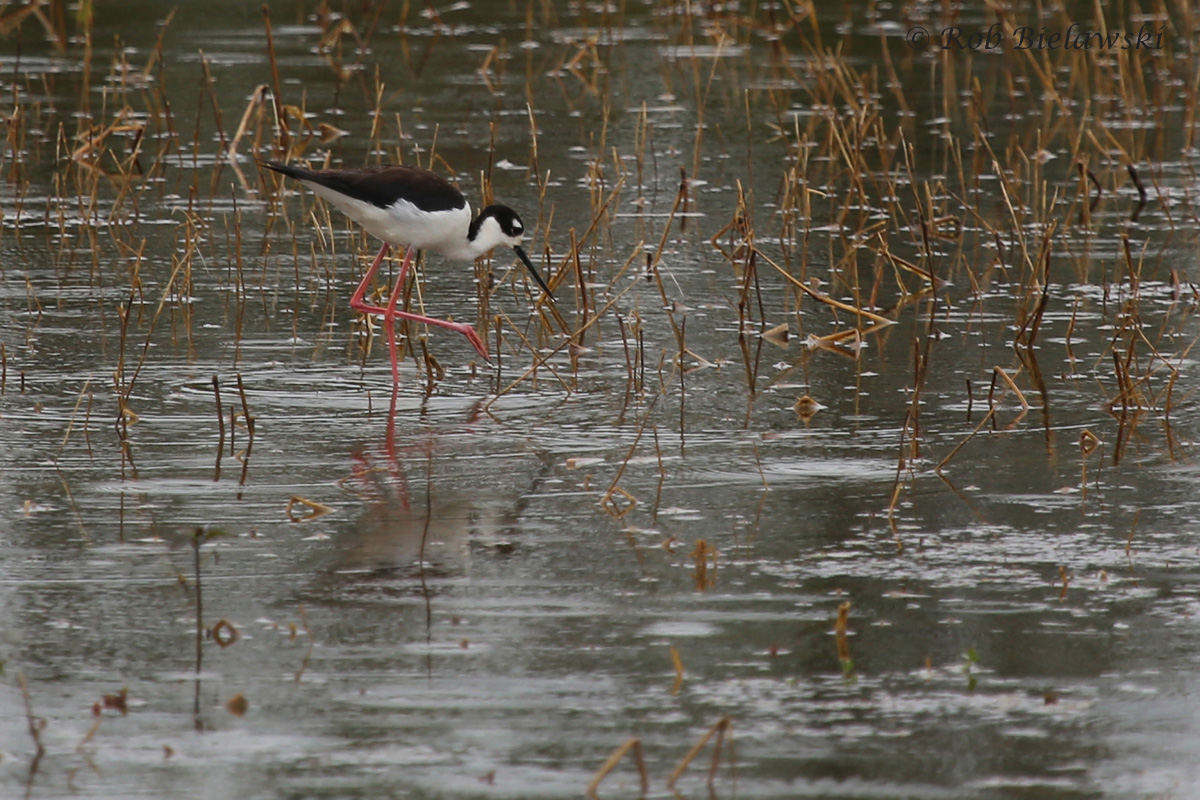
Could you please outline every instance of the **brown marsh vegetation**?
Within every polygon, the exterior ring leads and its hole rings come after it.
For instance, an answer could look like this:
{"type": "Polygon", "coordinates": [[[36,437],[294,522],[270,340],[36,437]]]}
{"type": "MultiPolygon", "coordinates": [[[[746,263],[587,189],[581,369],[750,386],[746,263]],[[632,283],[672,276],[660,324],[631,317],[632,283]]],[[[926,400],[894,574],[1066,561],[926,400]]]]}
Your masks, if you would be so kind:
{"type": "MultiPolygon", "coordinates": [[[[897,783],[1049,774],[1092,744],[1068,739],[1010,769],[989,764],[966,776],[943,770],[941,744],[906,762],[895,749],[868,763],[839,751],[858,734],[829,721],[861,701],[873,732],[921,728],[929,683],[967,706],[990,678],[1034,705],[1055,705],[1086,729],[1082,697],[1105,691],[1103,679],[1073,684],[1075,671],[1133,668],[1047,639],[1023,648],[1030,626],[1135,625],[1117,601],[1171,585],[1156,569],[1195,567],[1194,546],[1170,536],[1196,523],[1192,462],[1196,288],[1196,24],[1189,4],[1155,0],[1110,10],[1084,3],[1030,12],[996,4],[854,3],[837,10],[803,2],[413,3],[284,4],[120,11],[87,1],[0,5],[0,73],[6,139],[0,155],[0,387],[13,535],[14,632],[38,616],[30,599],[58,579],[94,580],[113,559],[146,585],[121,612],[120,654],[148,636],[146,660],[111,655],[98,632],[119,606],[72,596],[49,614],[83,620],[91,656],[36,657],[40,633],[0,651],[17,676],[5,706],[21,720],[25,792],[138,785],[154,772],[103,735],[145,704],[165,714],[144,735],[176,742],[185,717],[199,731],[257,724],[277,736],[289,702],[310,720],[331,705],[358,727],[371,715],[332,685],[388,686],[386,658],[362,668],[352,655],[402,641],[415,668],[382,708],[431,681],[474,716],[455,731],[517,725],[519,745],[428,767],[414,785],[441,787],[445,772],[480,771],[449,791],[465,796],[506,778],[596,794],[634,761],[642,792],[704,783],[723,794],[741,779],[765,795],[786,796],[794,779],[875,773],[897,783]],[[260,157],[330,167],[413,162],[455,179],[476,207],[502,199],[534,226],[531,254],[559,300],[549,304],[505,255],[479,261],[472,271],[428,258],[403,290],[407,309],[471,321],[490,344],[493,366],[444,332],[403,327],[404,380],[393,393],[377,325],[345,307],[377,244],[326,205],[257,166],[260,157]],[[599,674],[620,688],[582,703],[594,724],[500,720],[480,711],[494,698],[531,691],[502,664],[461,668],[475,636],[512,657],[539,652],[563,686],[599,674]],[[1011,37],[1020,26],[1063,32],[1073,24],[1088,31],[1154,29],[1155,48],[939,48],[936,32],[950,25],[1011,37]],[[509,613],[540,633],[516,635],[483,610],[542,585],[541,565],[556,577],[551,593],[509,613]],[[53,700],[54,670],[96,672],[72,691],[103,697],[82,711],[53,700]],[[787,737],[831,741],[829,753],[796,757],[787,737]],[[258,561],[284,564],[263,580],[269,600],[249,591],[258,561]],[[72,566],[59,576],[28,565],[48,551],[72,566]],[[144,666],[191,681],[185,711],[177,684],[144,676],[144,666]],[[541,630],[557,603],[578,626],[541,630]],[[988,602],[1010,608],[1012,627],[988,622],[988,602]],[[880,707],[910,699],[912,716],[872,716],[880,707]],[[105,754],[132,770],[126,784],[104,771],[105,754]],[[907,46],[916,25],[936,33],[930,47],[907,46]],[[625,637],[595,645],[590,620],[625,637]],[[636,609],[602,608],[613,596],[638,598],[636,609]],[[483,696],[454,694],[482,673],[483,696]],[[369,646],[344,626],[366,618],[369,646]],[[485,620],[469,637],[460,624],[474,612],[485,620]]],[[[313,725],[313,740],[271,745],[278,763],[331,732],[313,725]]],[[[969,712],[965,728],[1005,738],[969,712]]],[[[1018,725],[1051,725],[1028,708],[1018,725]]]]}

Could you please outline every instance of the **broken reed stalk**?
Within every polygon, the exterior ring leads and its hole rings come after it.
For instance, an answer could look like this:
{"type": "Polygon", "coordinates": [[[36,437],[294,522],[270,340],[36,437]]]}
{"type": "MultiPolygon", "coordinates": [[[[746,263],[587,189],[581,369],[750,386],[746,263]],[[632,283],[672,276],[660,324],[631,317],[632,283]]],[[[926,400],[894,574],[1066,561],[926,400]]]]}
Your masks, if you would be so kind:
{"type": "Polygon", "coordinates": [[[693,574],[696,592],[704,592],[716,586],[718,561],[718,551],[704,539],[698,539],[689,557],[693,560],[695,567],[693,574]]]}
{"type": "Polygon", "coordinates": [[[68,422],[67,428],[61,441],[58,453],[60,455],[65,448],[69,440],[79,408],[85,395],[86,395],[90,384],[90,379],[86,379],[80,391],[68,422]]]}
{"type": "Polygon", "coordinates": [[[780,273],[788,282],[815,300],[836,309],[871,319],[878,324],[888,326],[895,324],[894,321],[873,312],[844,303],[814,290],[793,276],[782,267],[760,251],[756,249],[758,256],[780,273]]]}
{"type": "Polygon", "coordinates": [[[307,617],[305,605],[301,602],[298,606],[298,613],[300,617],[302,630],[305,634],[308,644],[304,657],[300,666],[294,674],[294,682],[299,683],[307,669],[315,646],[315,640],[307,617]]]}
{"type": "Polygon", "coordinates": [[[716,774],[719,767],[722,747],[728,733],[730,756],[729,760],[731,772],[735,769],[735,762],[732,731],[732,718],[727,715],[722,717],[708,729],[683,758],[668,778],[666,784],[667,788],[673,790],[677,781],[708,742],[715,736],[716,740],[714,745],[707,778],[707,785],[711,788],[715,780],[716,774]]]}
{"type": "Polygon", "coordinates": [[[687,370],[683,368],[682,361],[685,352],[688,352],[686,348],[686,316],[680,323],[680,341],[681,349],[678,355],[680,362],[679,376],[680,388],[679,421],[680,447],[680,456],[684,457],[686,448],[686,374],[687,370]]]}
{"type": "Polygon", "coordinates": [[[195,642],[194,692],[193,705],[193,721],[197,731],[202,728],[200,709],[201,678],[204,634],[202,586],[201,577],[201,546],[205,539],[204,530],[198,527],[193,531],[192,538],[196,609],[195,642]]]}
{"type": "Polygon", "coordinates": [[[580,348],[584,347],[584,338],[583,334],[589,321],[588,292],[588,284],[585,278],[579,252],[579,244],[576,239],[576,232],[574,227],[569,229],[571,259],[574,267],[576,282],[579,313],[579,335],[574,345],[580,348]]]}
{"type": "Polygon", "coordinates": [[[848,616],[851,606],[850,601],[843,601],[838,607],[835,625],[835,637],[838,660],[844,675],[849,675],[853,670],[853,661],[851,660],[848,642],[848,616]]]}
{"type": "Polygon", "coordinates": [[[219,431],[219,435],[214,472],[214,482],[220,481],[221,467],[221,463],[224,449],[225,437],[225,425],[219,386],[218,375],[212,374],[212,383],[219,431]]]}
{"type": "Polygon", "coordinates": [[[222,151],[227,151],[229,146],[223,123],[219,102],[217,98],[211,70],[211,63],[201,49],[200,57],[205,83],[205,91],[211,105],[217,130],[220,140],[220,147],[222,151]]]}
{"type": "Polygon", "coordinates": [[[225,158],[231,162],[236,162],[239,143],[249,129],[253,113],[261,109],[268,95],[269,87],[265,84],[260,84],[253,92],[232,139],[225,151],[225,158]]]}
{"type": "Polygon", "coordinates": [[[686,174],[682,174],[679,188],[663,229],[662,235],[653,255],[649,261],[649,270],[658,289],[660,297],[680,349],[683,350],[678,324],[671,309],[673,305],[668,297],[659,272],[659,266],[674,219],[687,195],[687,179],[686,174]]]}
{"type": "Polygon", "coordinates": [[[219,380],[218,375],[213,374],[211,380],[213,388],[219,431],[219,439],[223,447],[225,435],[225,427],[219,385],[219,380]]]}
{"type": "Polygon", "coordinates": [[[242,406],[242,414],[248,433],[249,439],[249,443],[247,447],[247,457],[253,445],[253,440],[255,432],[256,420],[254,416],[250,413],[244,385],[241,373],[237,373],[236,380],[240,399],[242,406]]]}
{"type": "MultiPolygon", "coordinates": [[[[245,486],[248,479],[248,470],[254,444],[256,425],[255,417],[250,414],[243,381],[240,373],[237,373],[237,385],[242,407],[242,416],[247,432],[247,444],[245,450],[235,455],[240,461],[242,466],[239,482],[238,500],[242,498],[241,487],[245,486]]],[[[235,424],[231,426],[230,443],[233,450],[233,432],[232,428],[236,426],[236,420],[230,420],[235,424]]],[[[231,405],[231,417],[233,417],[234,411],[231,405]]]]}
{"type": "Polygon", "coordinates": [[[957,444],[935,467],[935,473],[940,476],[945,467],[958,453],[963,447],[975,437],[978,433],[993,417],[997,411],[997,406],[993,405],[982,420],[975,427],[970,434],[957,444]]]}
{"type": "MultiPolygon", "coordinates": [[[[509,316],[506,312],[500,311],[497,315],[497,320],[506,324],[509,329],[514,332],[528,350],[532,353],[536,353],[538,348],[531,342],[509,316]]],[[[552,365],[547,362],[541,362],[540,366],[548,369],[565,391],[569,394],[574,390],[552,365]]],[[[495,327],[496,333],[496,342],[495,355],[497,372],[499,373],[502,367],[501,356],[502,351],[501,344],[500,326],[498,323],[495,327]]]]}
{"type": "Polygon", "coordinates": [[[290,153],[290,134],[281,89],[281,83],[274,44],[269,5],[265,3],[261,6],[266,38],[268,58],[270,67],[272,81],[271,86],[272,98],[275,111],[279,147],[286,160],[290,153]]]}
{"type": "Polygon", "coordinates": [[[45,754],[45,748],[41,738],[41,733],[47,725],[45,720],[35,716],[33,712],[31,694],[23,671],[17,671],[17,680],[22,696],[28,732],[35,746],[35,752],[30,764],[26,781],[27,795],[32,790],[34,779],[38,772],[41,760],[45,754]]]}
{"type": "Polygon", "coordinates": [[[675,678],[672,687],[671,693],[672,697],[676,697],[682,687],[685,673],[684,665],[677,649],[673,646],[669,648],[669,653],[675,673],[675,678]]]}
{"type": "Polygon", "coordinates": [[[639,777],[641,795],[645,796],[649,789],[649,782],[640,738],[632,737],[616,748],[601,767],[597,771],[585,790],[585,795],[589,798],[597,799],[599,786],[604,780],[628,753],[632,752],[639,777]]]}
{"type": "MultiPolygon", "coordinates": [[[[486,412],[498,400],[519,385],[527,378],[543,366],[547,365],[550,359],[568,347],[574,341],[575,337],[601,320],[607,312],[611,309],[628,293],[637,286],[637,282],[633,281],[612,298],[589,319],[588,323],[568,336],[559,344],[547,352],[534,355],[534,363],[520,376],[508,384],[485,403],[482,409],[486,412]]],[[[624,272],[632,262],[632,257],[621,271],[624,272]]]]}
{"type": "Polygon", "coordinates": [[[636,499],[626,491],[619,487],[620,481],[639,444],[645,429],[650,420],[655,407],[662,394],[657,392],[647,407],[636,433],[634,440],[607,490],[600,500],[600,506],[607,512],[618,518],[622,517],[636,505],[636,499]],[[630,505],[623,508],[618,507],[613,498],[618,494],[630,501],[630,505]]]}

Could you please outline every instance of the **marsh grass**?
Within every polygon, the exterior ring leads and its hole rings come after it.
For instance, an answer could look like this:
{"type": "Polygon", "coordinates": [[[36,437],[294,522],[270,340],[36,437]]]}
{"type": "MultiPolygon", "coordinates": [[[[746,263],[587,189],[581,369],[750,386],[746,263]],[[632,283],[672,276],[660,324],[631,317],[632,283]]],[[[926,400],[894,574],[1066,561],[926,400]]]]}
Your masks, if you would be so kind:
{"type": "MultiPolygon", "coordinates": [[[[576,34],[545,54],[502,41],[485,52],[475,74],[500,106],[512,91],[523,97],[528,182],[535,188],[539,259],[560,302],[540,299],[516,273],[482,260],[476,274],[477,324],[495,344],[497,362],[489,405],[524,385],[580,391],[580,359],[617,350],[623,363],[625,405],[670,394],[683,449],[689,372],[723,363],[686,342],[687,315],[670,270],[678,251],[706,244],[727,269],[725,304],[735,309],[750,428],[762,387],[762,341],[787,349],[793,368],[810,379],[828,354],[852,362],[860,385],[866,350],[892,350],[895,336],[910,336],[909,408],[903,420],[889,518],[925,460],[924,397],[936,375],[943,321],[965,309],[968,331],[998,312],[1009,317],[1012,357],[965,378],[969,407],[974,381],[990,381],[987,417],[933,462],[941,478],[974,437],[999,425],[996,388],[1022,405],[1007,430],[1031,423],[1037,406],[1049,453],[1055,445],[1042,333],[1048,310],[1070,302],[1071,320],[1063,347],[1075,373],[1073,335],[1090,303],[1066,283],[1103,286],[1102,319],[1113,322],[1107,347],[1086,369],[1104,373],[1105,407],[1115,421],[1114,465],[1146,422],[1155,420],[1171,455],[1179,448],[1172,424],[1180,366],[1196,341],[1189,327],[1200,293],[1176,269],[1163,276],[1166,249],[1193,241],[1179,223],[1194,216],[1190,202],[1168,202],[1164,163],[1187,165],[1194,139],[1197,80],[1179,36],[1168,35],[1162,51],[1006,51],[984,63],[972,53],[906,51],[883,42],[881,69],[864,70],[824,40],[819,17],[805,4],[786,3],[742,15],[683,4],[661,14],[660,83],[690,110],[690,139],[669,204],[657,195],[666,178],[655,115],[644,99],[614,130],[614,65],[624,54],[625,7],[581,13],[576,34]],[[600,125],[581,133],[590,219],[561,223],[551,169],[543,165],[538,119],[548,86],[567,108],[593,107],[600,125]],[[707,201],[700,190],[716,154],[740,161],[732,214],[714,224],[688,224],[707,201]],[[1143,286],[1171,281],[1173,299],[1165,314],[1145,312],[1143,286]],[[754,173],[764,146],[783,154],[777,174],[754,173]],[[1116,235],[1119,258],[1091,256],[1097,242],[1116,235]],[[623,251],[614,227],[629,222],[639,241],[623,251]],[[1000,110],[1024,122],[998,131],[989,124],[1000,110]],[[645,336],[666,324],[672,342],[650,345],[645,336]],[[655,363],[667,369],[655,386],[645,375],[655,363]],[[928,106],[940,115],[925,121],[912,110],[928,106]]],[[[107,335],[116,336],[109,396],[77,395],[112,405],[124,469],[137,473],[127,441],[138,418],[133,393],[153,346],[163,342],[188,363],[196,359],[197,270],[215,271],[232,330],[233,365],[242,359],[248,313],[299,341],[309,314],[331,324],[344,315],[333,290],[335,266],[348,253],[361,270],[370,243],[328,207],[246,165],[252,155],[307,161],[323,167],[343,160],[342,102],[369,106],[368,161],[410,160],[458,177],[471,170],[439,147],[439,126],[416,138],[406,128],[406,111],[369,54],[387,19],[381,3],[354,17],[321,12],[315,50],[337,87],[333,109],[316,111],[283,79],[274,22],[263,7],[267,69],[248,97],[227,98],[209,57],[200,51],[190,110],[168,93],[173,12],[159,24],[151,49],[95,48],[92,14],[80,15],[69,37],[60,4],[33,5],[0,16],[0,31],[25,43],[35,29],[81,61],[78,73],[23,72],[19,53],[13,60],[2,171],[12,192],[3,235],[26,253],[36,239],[23,225],[38,222],[60,286],[77,280],[123,292],[124,303],[96,307],[107,335]],[[30,208],[31,177],[55,163],[43,210],[30,208]],[[177,220],[167,234],[146,227],[165,207],[177,220]],[[147,262],[166,243],[170,265],[147,262]],[[284,286],[291,292],[287,320],[280,320],[284,286]]],[[[407,2],[395,18],[406,70],[418,78],[454,28],[433,10],[420,20],[407,2]]],[[[404,324],[401,349],[428,395],[450,374],[437,340],[404,324]]],[[[376,357],[375,327],[365,318],[351,326],[340,347],[325,329],[314,338],[313,360],[337,350],[364,368],[376,357]]],[[[499,137],[515,135],[512,122],[490,122],[476,196],[486,204],[494,194],[499,137]]],[[[523,42],[559,19],[553,4],[524,4],[523,42]]],[[[1159,1],[1145,11],[1171,32],[1187,31],[1187,14],[1159,1]]],[[[41,289],[28,282],[25,350],[42,320],[41,289]]],[[[404,289],[404,307],[426,312],[431,301],[418,279],[404,289]]],[[[0,392],[8,389],[12,341],[0,344],[0,392]]],[[[252,424],[244,391],[228,432],[252,424]]],[[[1007,31],[1028,21],[1007,13],[998,19],[1007,31]]],[[[1088,24],[1120,26],[1124,20],[1097,17],[1088,24]]]]}

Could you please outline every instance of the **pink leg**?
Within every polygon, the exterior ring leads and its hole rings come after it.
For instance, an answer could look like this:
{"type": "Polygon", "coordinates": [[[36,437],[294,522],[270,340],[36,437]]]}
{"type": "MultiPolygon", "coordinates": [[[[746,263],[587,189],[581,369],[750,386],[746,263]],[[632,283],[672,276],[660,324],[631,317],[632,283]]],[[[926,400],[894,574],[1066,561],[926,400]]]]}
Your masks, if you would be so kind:
{"type": "Polygon", "coordinates": [[[390,296],[386,309],[376,307],[373,312],[383,316],[387,332],[389,351],[393,375],[394,386],[398,386],[399,382],[398,353],[395,334],[395,327],[394,323],[397,316],[395,309],[396,304],[403,290],[403,285],[408,271],[413,261],[415,253],[413,248],[409,247],[405,254],[395,285],[390,296]]]}
{"type": "MultiPolygon", "coordinates": [[[[464,323],[458,323],[403,311],[396,308],[402,292],[402,285],[413,250],[410,247],[396,284],[390,297],[386,311],[383,312],[385,320],[403,319],[444,328],[463,334],[485,360],[491,362],[486,345],[478,335],[471,325],[464,323]]],[[[397,369],[395,357],[393,355],[393,368],[397,369]]]]}
{"type": "Polygon", "coordinates": [[[475,348],[481,357],[490,363],[490,356],[486,345],[471,325],[464,323],[458,323],[397,310],[393,310],[391,315],[396,319],[403,319],[445,328],[463,334],[475,348]]]}
{"type": "Polygon", "coordinates": [[[374,277],[390,246],[385,242],[351,299],[351,307],[360,312],[383,317],[388,334],[389,350],[392,363],[394,383],[399,384],[398,360],[393,321],[400,319],[446,328],[464,335],[481,356],[490,363],[490,358],[486,345],[471,325],[464,323],[458,323],[416,314],[396,309],[403,290],[403,284],[415,254],[411,247],[407,250],[386,308],[365,303],[364,297],[368,286],[374,277]]]}
{"type": "Polygon", "coordinates": [[[350,304],[353,309],[362,313],[369,313],[379,315],[383,315],[383,309],[365,303],[363,298],[369,286],[389,249],[389,245],[385,242],[381,247],[375,259],[353,294],[350,304]]]}
{"type": "MultiPolygon", "coordinates": [[[[388,309],[367,303],[364,298],[368,288],[389,249],[389,244],[383,243],[375,259],[352,296],[350,304],[353,309],[359,312],[384,317],[393,374],[394,386],[398,386],[399,382],[398,361],[394,327],[395,314],[389,314],[388,309]]],[[[406,252],[388,308],[393,306],[414,258],[415,252],[411,246],[406,252]]],[[[393,406],[396,399],[393,395],[393,406]]]]}

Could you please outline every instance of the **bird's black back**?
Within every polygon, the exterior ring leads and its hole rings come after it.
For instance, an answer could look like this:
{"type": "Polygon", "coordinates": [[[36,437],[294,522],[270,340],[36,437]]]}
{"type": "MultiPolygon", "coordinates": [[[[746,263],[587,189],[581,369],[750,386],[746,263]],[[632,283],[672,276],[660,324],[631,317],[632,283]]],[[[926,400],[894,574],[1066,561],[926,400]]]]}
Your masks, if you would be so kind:
{"type": "Polygon", "coordinates": [[[435,212],[459,209],[466,205],[466,198],[453,184],[435,173],[421,168],[402,165],[391,165],[345,170],[312,170],[264,160],[263,166],[292,178],[314,183],[361,201],[383,208],[388,208],[400,200],[408,201],[425,211],[435,212]]]}

